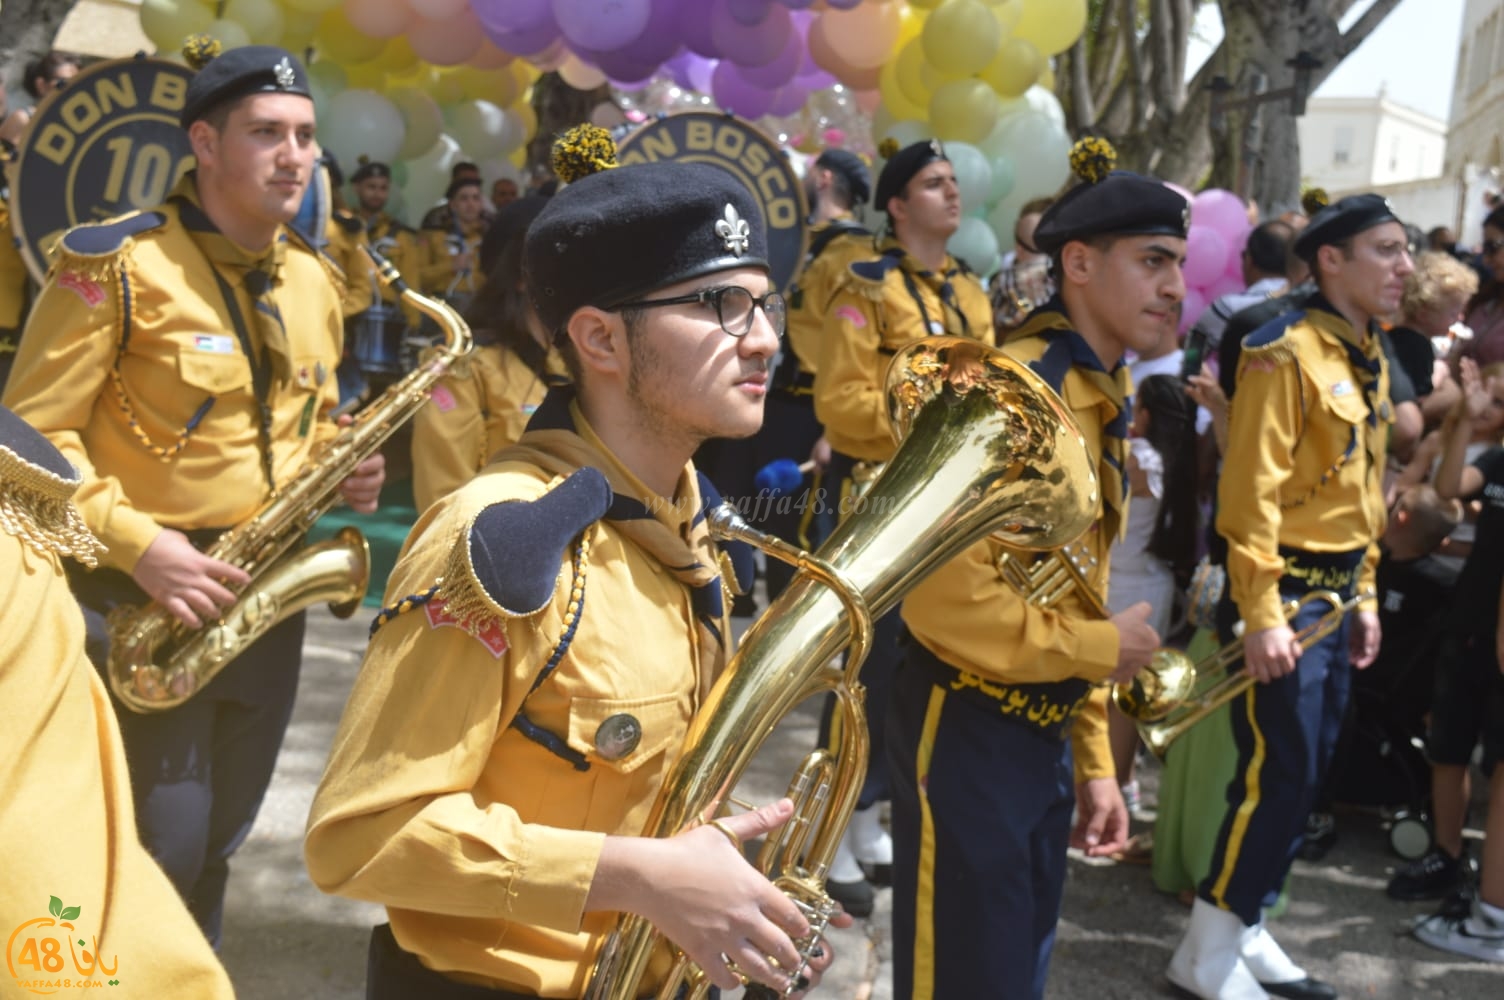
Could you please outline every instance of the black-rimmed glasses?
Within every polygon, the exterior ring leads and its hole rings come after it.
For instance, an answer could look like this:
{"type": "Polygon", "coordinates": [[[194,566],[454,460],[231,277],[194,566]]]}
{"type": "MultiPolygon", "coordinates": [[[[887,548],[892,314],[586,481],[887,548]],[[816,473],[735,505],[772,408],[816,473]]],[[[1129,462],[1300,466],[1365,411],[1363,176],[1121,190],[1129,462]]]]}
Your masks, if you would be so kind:
{"type": "Polygon", "coordinates": [[[741,338],[751,331],[757,309],[761,308],[777,336],[783,336],[786,326],[787,307],[784,297],[776,291],[771,291],[760,297],[755,297],[745,288],[735,285],[724,285],[665,299],[631,301],[617,306],[617,310],[701,303],[712,304],[716,310],[719,323],[723,331],[732,337],[741,338]]]}

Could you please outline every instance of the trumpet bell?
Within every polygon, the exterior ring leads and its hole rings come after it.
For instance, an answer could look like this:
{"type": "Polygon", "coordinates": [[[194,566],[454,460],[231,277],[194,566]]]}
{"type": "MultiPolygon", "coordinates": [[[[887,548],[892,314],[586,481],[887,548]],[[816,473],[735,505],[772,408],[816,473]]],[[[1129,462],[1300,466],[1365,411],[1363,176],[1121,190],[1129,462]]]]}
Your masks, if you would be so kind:
{"type": "Polygon", "coordinates": [[[1139,723],[1150,723],[1162,720],[1190,698],[1194,692],[1197,678],[1196,665],[1185,653],[1174,649],[1162,648],[1155,651],[1149,665],[1138,671],[1131,682],[1125,685],[1113,685],[1113,700],[1123,714],[1139,723]]]}

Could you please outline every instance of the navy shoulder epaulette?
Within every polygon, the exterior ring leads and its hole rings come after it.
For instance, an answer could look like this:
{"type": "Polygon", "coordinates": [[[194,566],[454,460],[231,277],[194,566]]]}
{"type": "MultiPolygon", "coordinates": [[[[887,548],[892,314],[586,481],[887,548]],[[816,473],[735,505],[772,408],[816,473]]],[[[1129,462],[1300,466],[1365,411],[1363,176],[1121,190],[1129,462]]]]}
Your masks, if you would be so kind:
{"type": "Polygon", "coordinates": [[[88,257],[103,257],[118,253],[125,247],[127,240],[142,233],[156,229],[166,224],[167,218],[163,213],[155,211],[143,211],[129,214],[120,218],[101,223],[80,225],[68,231],[58,243],[59,250],[75,256],[88,257]]]}
{"type": "Polygon", "coordinates": [[[164,213],[156,211],[141,211],[101,223],[81,225],[66,232],[56,245],[52,255],[51,271],[81,275],[95,282],[108,282],[120,269],[121,255],[130,247],[133,237],[161,228],[168,220],[164,213]]]}
{"type": "Polygon", "coordinates": [[[574,538],[607,513],[614,493],[601,471],[590,467],[579,469],[534,501],[505,501],[486,506],[473,518],[465,534],[458,539],[447,565],[442,591],[449,612],[462,621],[479,613],[489,617],[525,617],[539,612],[552,599],[566,551],[574,538]]]}
{"type": "Polygon", "coordinates": [[[1256,350],[1269,347],[1283,339],[1290,327],[1304,319],[1306,313],[1302,310],[1296,310],[1291,312],[1282,314],[1259,327],[1244,338],[1243,345],[1244,350],[1256,350]]]}
{"type": "Polygon", "coordinates": [[[360,233],[365,229],[362,221],[352,214],[345,212],[335,212],[332,217],[334,222],[347,233],[356,234],[360,233]]]}
{"type": "Polygon", "coordinates": [[[874,258],[854,262],[848,267],[851,274],[865,281],[881,284],[888,273],[899,267],[905,251],[895,247],[874,258]]]}

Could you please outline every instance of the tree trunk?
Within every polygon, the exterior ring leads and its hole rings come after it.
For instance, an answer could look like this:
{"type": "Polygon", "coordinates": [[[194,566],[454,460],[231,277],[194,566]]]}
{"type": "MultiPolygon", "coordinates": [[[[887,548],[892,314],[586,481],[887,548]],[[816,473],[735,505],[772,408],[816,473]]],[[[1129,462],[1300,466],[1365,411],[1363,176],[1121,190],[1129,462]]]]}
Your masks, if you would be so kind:
{"type": "Polygon", "coordinates": [[[25,65],[49,51],[63,21],[74,5],[75,0],[6,0],[0,7],[0,71],[8,93],[23,94],[22,79],[25,65]]]}
{"type": "Polygon", "coordinates": [[[531,102],[538,122],[536,135],[528,145],[527,167],[530,172],[542,167],[551,168],[552,144],[558,135],[576,125],[589,122],[593,111],[600,103],[615,101],[608,84],[589,91],[577,90],[564,81],[555,71],[543,75],[534,83],[531,102]]]}

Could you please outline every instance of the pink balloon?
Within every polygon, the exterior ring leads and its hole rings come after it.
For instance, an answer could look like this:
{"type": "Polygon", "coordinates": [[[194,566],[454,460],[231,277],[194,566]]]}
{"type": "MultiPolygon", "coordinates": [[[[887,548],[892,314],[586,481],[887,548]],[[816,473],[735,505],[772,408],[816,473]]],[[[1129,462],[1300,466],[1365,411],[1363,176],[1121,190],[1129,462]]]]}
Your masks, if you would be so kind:
{"type": "Polygon", "coordinates": [[[881,105],[881,94],[879,90],[855,91],[853,97],[859,109],[866,115],[873,115],[881,105]]]}
{"type": "Polygon", "coordinates": [[[404,0],[345,0],[344,12],[351,25],[363,34],[375,38],[390,38],[403,34],[416,19],[413,11],[404,0]]]}
{"type": "MultiPolygon", "coordinates": [[[[546,50],[559,38],[559,29],[553,18],[552,9],[545,2],[542,20],[517,26],[517,12],[512,9],[513,0],[471,0],[471,8],[478,18],[482,27],[495,46],[504,52],[517,56],[531,56],[546,50]]],[[[523,0],[523,7],[531,1],[523,0]]]]}
{"type": "Polygon", "coordinates": [[[1208,189],[1197,194],[1192,201],[1192,227],[1204,226],[1216,231],[1230,246],[1242,246],[1244,236],[1250,229],[1246,207],[1241,199],[1232,192],[1221,189],[1208,189]]]}
{"type": "Polygon", "coordinates": [[[1185,281],[1190,288],[1203,289],[1215,282],[1225,271],[1228,249],[1227,243],[1218,232],[1207,226],[1193,224],[1187,239],[1186,260],[1183,270],[1185,281]]]}
{"type": "Polygon", "coordinates": [[[1240,282],[1240,290],[1243,285],[1243,248],[1247,245],[1246,233],[1244,239],[1232,245],[1232,252],[1227,253],[1228,260],[1224,276],[1240,282]]]}
{"type": "Polygon", "coordinates": [[[1178,331],[1182,335],[1198,320],[1208,305],[1208,301],[1201,292],[1193,288],[1188,288],[1182,303],[1182,311],[1178,331]]]}
{"type": "Polygon", "coordinates": [[[486,25],[495,30],[507,32],[526,32],[534,30],[546,23],[553,24],[554,20],[551,0],[472,0],[472,8],[486,25]]]}
{"type": "Polygon", "coordinates": [[[485,34],[478,18],[472,10],[466,9],[457,14],[440,19],[416,18],[406,32],[406,38],[413,50],[421,59],[438,66],[454,66],[465,62],[478,52],[485,39],[485,34]]]}
{"type": "Polygon", "coordinates": [[[1232,277],[1224,274],[1216,280],[1205,291],[1209,303],[1215,301],[1225,295],[1244,291],[1246,286],[1241,277],[1232,277]]]}

